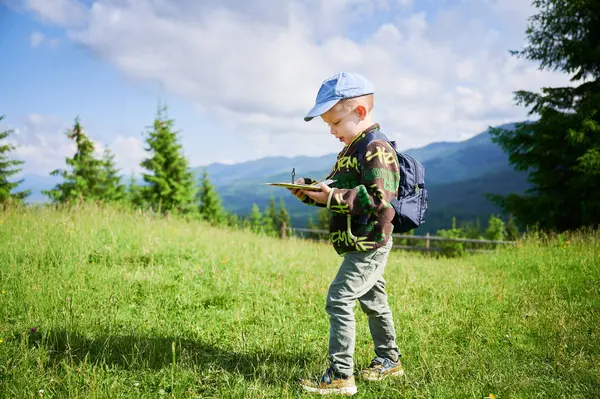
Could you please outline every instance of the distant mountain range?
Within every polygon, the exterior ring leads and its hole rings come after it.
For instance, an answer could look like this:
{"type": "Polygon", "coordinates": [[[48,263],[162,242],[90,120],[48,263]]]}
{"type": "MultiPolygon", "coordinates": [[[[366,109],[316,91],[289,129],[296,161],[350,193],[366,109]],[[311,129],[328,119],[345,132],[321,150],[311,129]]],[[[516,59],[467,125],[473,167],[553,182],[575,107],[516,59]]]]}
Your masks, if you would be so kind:
{"type": "MultiPolygon", "coordinates": [[[[484,227],[489,215],[501,212],[484,197],[485,192],[504,195],[511,193],[523,193],[528,187],[525,173],[517,172],[509,165],[507,156],[500,147],[492,142],[489,133],[485,131],[465,141],[457,142],[436,142],[421,148],[404,151],[422,162],[425,168],[425,179],[429,194],[429,204],[426,216],[426,222],[416,233],[431,232],[451,226],[451,218],[455,216],[458,222],[479,220],[484,227]]],[[[282,197],[291,216],[293,226],[304,227],[310,214],[316,215],[316,208],[306,206],[298,201],[285,189],[263,185],[267,182],[291,180],[291,168],[295,168],[297,177],[320,178],[327,174],[336,160],[336,153],[318,157],[301,156],[297,157],[270,157],[229,165],[217,163],[191,169],[200,177],[205,168],[213,184],[221,196],[225,208],[242,216],[247,215],[255,202],[263,212],[272,196],[278,202],[282,197]]],[[[32,195],[28,200],[32,202],[45,201],[40,191],[52,188],[60,179],[55,177],[27,175],[20,189],[32,189],[32,195]]],[[[500,127],[511,129],[515,124],[508,124],[500,127]]]]}

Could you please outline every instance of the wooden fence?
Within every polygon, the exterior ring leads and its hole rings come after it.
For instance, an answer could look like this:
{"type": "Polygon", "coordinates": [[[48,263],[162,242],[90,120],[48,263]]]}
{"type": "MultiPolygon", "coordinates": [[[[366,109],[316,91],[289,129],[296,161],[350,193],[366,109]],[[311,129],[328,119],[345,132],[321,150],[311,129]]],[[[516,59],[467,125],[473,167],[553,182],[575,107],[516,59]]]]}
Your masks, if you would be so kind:
{"type": "MultiPolygon", "coordinates": [[[[394,244],[393,249],[416,250],[429,252],[444,251],[444,248],[436,247],[431,247],[431,242],[452,242],[474,244],[475,246],[480,245],[514,245],[515,241],[503,241],[479,239],[457,238],[453,238],[436,236],[432,236],[428,233],[425,235],[418,235],[396,234],[391,235],[395,239],[404,239],[416,241],[425,241],[424,246],[394,244]]],[[[327,237],[329,232],[325,230],[310,229],[304,228],[287,228],[286,230],[288,234],[296,234],[303,238],[308,234],[327,237]]],[[[472,252],[487,252],[487,249],[468,248],[463,251],[472,252]]],[[[282,230],[282,235],[285,233],[282,230]]]]}

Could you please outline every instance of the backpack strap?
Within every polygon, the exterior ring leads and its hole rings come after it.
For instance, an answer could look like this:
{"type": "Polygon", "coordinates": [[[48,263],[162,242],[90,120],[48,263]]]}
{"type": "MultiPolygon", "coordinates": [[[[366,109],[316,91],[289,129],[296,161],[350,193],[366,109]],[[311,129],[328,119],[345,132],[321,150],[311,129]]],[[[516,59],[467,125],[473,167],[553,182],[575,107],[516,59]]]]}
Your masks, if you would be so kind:
{"type": "Polygon", "coordinates": [[[363,168],[363,162],[366,151],[366,149],[370,143],[376,140],[383,140],[389,143],[394,147],[394,146],[385,135],[379,130],[375,130],[370,132],[362,139],[357,143],[357,156],[360,167],[363,168]]]}
{"type": "MultiPolygon", "coordinates": [[[[376,140],[381,140],[385,141],[391,145],[394,150],[396,145],[388,139],[380,130],[375,130],[368,133],[357,144],[357,156],[359,167],[362,171],[364,167],[363,165],[364,159],[366,153],[366,149],[370,143],[376,140]]],[[[367,224],[369,215],[363,215],[359,217],[359,224],[367,224]]]]}

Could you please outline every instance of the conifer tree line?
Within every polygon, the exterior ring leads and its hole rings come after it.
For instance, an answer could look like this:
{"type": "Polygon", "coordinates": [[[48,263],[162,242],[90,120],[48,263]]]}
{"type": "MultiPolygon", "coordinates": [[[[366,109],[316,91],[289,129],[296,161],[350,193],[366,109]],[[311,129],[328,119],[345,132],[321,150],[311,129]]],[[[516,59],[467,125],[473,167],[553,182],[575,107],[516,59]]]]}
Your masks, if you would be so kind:
{"type": "MultiPolygon", "coordinates": [[[[538,93],[522,90],[514,93],[517,104],[527,107],[536,120],[518,123],[515,130],[489,128],[493,140],[508,154],[510,164],[517,170],[526,171],[531,188],[525,194],[489,195],[490,200],[498,205],[510,217],[505,227],[498,218],[490,219],[485,235],[489,237],[512,236],[519,229],[535,227],[543,231],[560,232],[584,227],[597,229],[600,224],[600,74],[600,0],[532,0],[537,13],[531,17],[525,35],[525,47],[511,54],[539,63],[540,69],[558,70],[570,76],[572,85],[567,87],[545,87],[538,93]]],[[[174,128],[174,122],[166,116],[164,107],[158,113],[146,137],[148,157],[140,164],[145,170],[140,183],[131,177],[127,185],[122,182],[109,149],[100,160],[94,157],[94,147],[77,118],[67,137],[76,143],[77,150],[73,157],[66,159],[67,168],[51,172],[63,179],[55,188],[44,193],[55,203],[87,201],[126,202],[136,207],[162,213],[194,214],[213,224],[244,225],[255,231],[270,232],[289,225],[289,216],[281,200],[277,211],[274,198],[262,214],[256,203],[244,221],[224,211],[219,198],[205,171],[198,185],[190,171],[174,128]]],[[[9,154],[14,148],[7,140],[12,131],[0,132],[0,204],[8,202],[22,202],[30,193],[18,190],[19,181],[11,181],[13,176],[21,171],[22,161],[10,159],[9,154]]],[[[439,232],[450,237],[462,230],[463,234],[474,235],[482,229],[466,226],[458,230],[454,223],[452,228],[439,232]]],[[[322,212],[308,224],[322,229],[327,221],[327,212],[322,212]]]]}
{"type": "MultiPolygon", "coordinates": [[[[190,169],[172,119],[168,118],[166,106],[158,110],[152,126],[146,130],[146,157],[140,164],[144,171],[139,182],[133,175],[125,182],[114,161],[115,155],[107,147],[101,157],[96,156],[96,149],[93,142],[86,134],[80,119],[76,117],[73,127],[65,133],[67,139],[74,142],[76,149],[74,156],[65,158],[66,168],[53,170],[50,175],[62,177],[61,181],[52,189],[41,191],[55,204],[67,205],[88,202],[115,203],[128,205],[138,209],[164,214],[189,215],[213,224],[248,228],[258,233],[279,235],[283,225],[290,227],[290,218],[282,199],[277,210],[274,197],[262,215],[258,206],[254,204],[250,215],[242,219],[224,209],[219,195],[212,184],[205,169],[198,182],[190,169]]],[[[23,161],[9,159],[8,153],[17,147],[6,142],[13,130],[0,132],[0,204],[11,202],[22,203],[31,191],[18,191],[17,187],[23,180],[11,182],[9,177],[20,172],[23,161]]]]}
{"type": "MultiPolygon", "coordinates": [[[[63,179],[51,190],[42,192],[55,204],[75,204],[89,201],[126,204],[135,208],[161,213],[193,215],[214,225],[224,225],[247,228],[256,233],[280,235],[283,227],[291,227],[290,217],[281,198],[277,207],[273,196],[263,213],[255,203],[249,215],[241,220],[236,214],[226,212],[206,170],[196,182],[178,140],[178,131],[174,131],[174,121],[166,116],[166,108],[159,109],[152,126],[146,132],[147,157],[140,164],[145,171],[141,174],[142,182],[138,183],[132,175],[126,184],[116,167],[112,151],[106,147],[101,158],[97,158],[94,144],[86,134],[78,117],[73,126],[65,135],[76,144],[75,155],[66,158],[66,168],[52,171],[50,175],[59,176],[63,179]]],[[[445,237],[499,240],[515,240],[519,235],[511,215],[508,225],[495,216],[491,214],[488,228],[483,232],[478,222],[466,224],[457,229],[455,219],[451,229],[437,231],[436,235],[445,237]]],[[[10,196],[14,202],[21,202],[30,192],[18,191],[11,193],[21,182],[8,183],[8,177],[19,172],[23,161],[9,160],[6,153],[16,147],[4,143],[0,148],[0,202],[6,202],[10,196]]],[[[330,211],[321,207],[316,214],[316,220],[309,216],[307,228],[328,231],[330,211]]],[[[457,255],[468,249],[468,245],[450,243],[443,249],[448,254],[457,255]]],[[[307,238],[327,239],[327,235],[310,233],[307,238]]],[[[411,244],[411,239],[403,239],[397,243],[403,245],[411,244]]],[[[6,139],[12,131],[0,133],[0,139],[6,139]]]]}
{"type": "MultiPolygon", "coordinates": [[[[11,203],[22,203],[26,197],[30,196],[30,191],[18,191],[17,188],[22,183],[22,179],[17,181],[11,182],[12,176],[18,173],[23,169],[18,166],[23,165],[24,161],[16,160],[11,160],[9,157],[9,153],[17,148],[8,142],[8,138],[13,132],[13,130],[7,130],[0,133],[0,205],[11,203]]],[[[4,119],[4,115],[0,115],[0,122],[4,119]]]]}

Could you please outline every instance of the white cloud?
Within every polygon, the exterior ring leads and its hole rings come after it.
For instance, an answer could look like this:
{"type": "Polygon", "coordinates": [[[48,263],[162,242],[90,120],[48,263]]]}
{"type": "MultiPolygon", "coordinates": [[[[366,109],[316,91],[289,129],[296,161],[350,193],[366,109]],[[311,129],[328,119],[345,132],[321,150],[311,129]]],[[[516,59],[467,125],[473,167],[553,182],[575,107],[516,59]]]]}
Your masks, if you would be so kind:
{"type": "Polygon", "coordinates": [[[142,170],[140,166],[141,161],[148,156],[145,150],[142,141],[134,137],[127,137],[119,135],[116,138],[109,147],[115,156],[115,162],[125,176],[133,173],[138,174],[142,170]]]}
{"type": "Polygon", "coordinates": [[[43,44],[46,44],[50,49],[54,49],[58,46],[59,42],[59,38],[52,38],[45,35],[45,34],[38,31],[34,31],[30,33],[29,40],[32,47],[35,48],[39,47],[43,44]]]}
{"type": "Polygon", "coordinates": [[[54,24],[62,26],[78,26],[86,21],[85,20],[87,13],[86,7],[79,0],[24,0],[25,6],[36,13],[41,20],[54,24]]]}
{"type": "Polygon", "coordinates": [[[413,5],[413,0],[396,0],[399,5],[405,7],[412,7],[413,5]]]}
{"type": "Polygon", "coordinates": [[[535,13],[536,9],[532,6],[532,1],[520,0],[484,0],[484,4],[488,5],[494,12],[503,16],[511,17],[513,23],[517,23],[524,27],[527,18],[535,13]]]}
{"type": "MultiPolygon", "coordinates": [[[[65,165],[65,158],[72,155],[75,150],[74,144],[67,139],[64,132],[70,127],[57,117],[34,114],[30,114],[22,121],[17,124],[11,123],[7,126],[13,129],[14,133],[11,137],[12,144],[17,147],[10,155],[16,159],[25,161],[25,164],[21,166],[24,174],[38,174],[45,175],[54,169],[61,168],[65,165]]],[[[5,120],[7,124],[10,122],[5,120]]]]}
{"type": "Polygon", "coordinates": [[[484,130],[487,126],[526,118],[527,110],[514,106],[512,91],[525,88],[535,90],[545,85],[569,84],[567,77],[556,73],[538,71],[537,65],[513,58],[507,51],[522,44],[526,19],[532,10],[521,1],[465,0],[451,6],[440,7],[434,16],[421,11],[398,13],[393,20],[384,22],[373,32],[359,20],[399,6],[410,6],[410,1],[331,0],[273,1],[210,0],[201,2],[173,1],[97,0],[86,10],[80,3],[64,0],[29,0],[29,5],[43,19],[68,28],[70,39],[86,46],[133,78],[158,82],[168,91],[192,101],[226,129],[251,136],[257,148],[250,149],[255,156],[281,154],[322,154],[338,148],[318,121],[307,124],[301,119],[311,107],[321,81],[338,70],[352,70],[365,74],[377,87],[375,115],[385,131],[399,142],[401,148],[420,146],[433,141],[462,139],[484,130]],[[347,29],[364,29],[361,40],[353,40],[346,35],[347,29]],[[78,21],[80,26],[70,23],[71,19],[78,21]]]}

